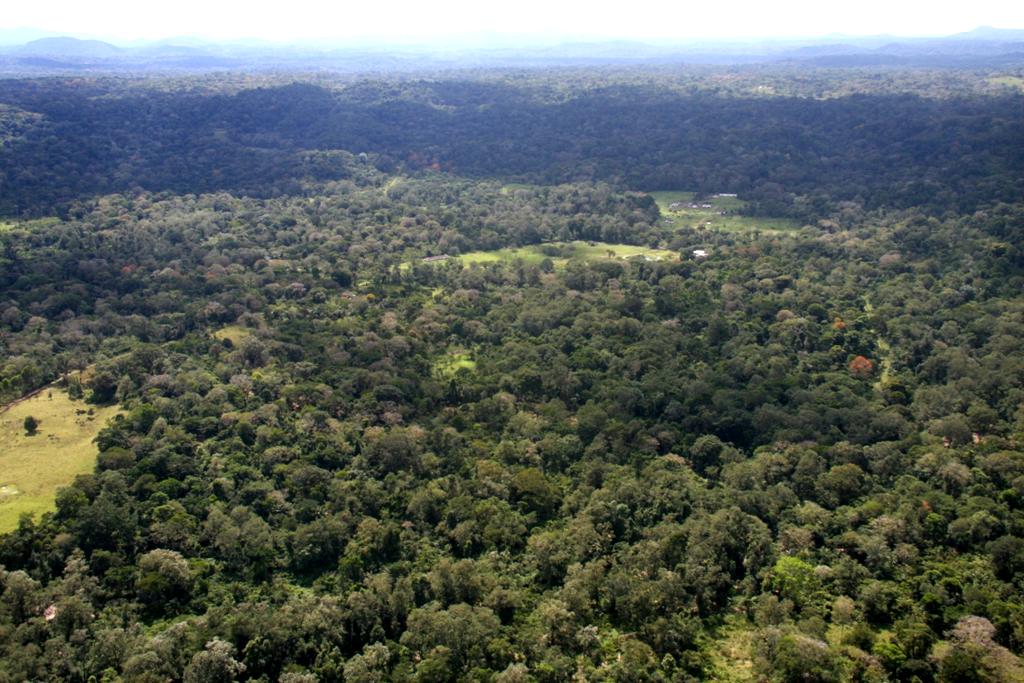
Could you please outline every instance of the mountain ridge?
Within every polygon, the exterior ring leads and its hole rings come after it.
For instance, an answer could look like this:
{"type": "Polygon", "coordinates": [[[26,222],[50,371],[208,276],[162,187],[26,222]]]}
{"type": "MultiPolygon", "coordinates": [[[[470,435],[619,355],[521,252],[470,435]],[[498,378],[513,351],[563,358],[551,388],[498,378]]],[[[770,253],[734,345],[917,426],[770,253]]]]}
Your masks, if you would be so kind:
{"type": "MultiPolygon", "coordinates": [[[[123,72],[174,71],[201,71],[211,69],[324,69],[340,71],[392,68],[397,58],[405,70],[492,67],[523,67],[692,63],[697,64],[740,64],[802,61],[817,66],[855,66],[893,64],[928,66],[1017,63],[1024,48],[1024,30],[981,27],[964,33],[928,38],[882,35],[866,36],[832,35],[812,38],[699,41],[650,41],[635,39],[569,39],[554,43],[534,42],[524,36],[517,47],[508,36],[491,44],[453,41],[450,45],[379,43],[355,41],[279,44],[239,41],[209,42],[186,36],[121,45],[97,39],[85,39],[66,35],[37,38],[18,45],[0,45],[0,73],[28,74],[86,70],[123,72]]],[[[0,30],[0,39],[5,35],[29,35],[37,29],[0,30]]]]}

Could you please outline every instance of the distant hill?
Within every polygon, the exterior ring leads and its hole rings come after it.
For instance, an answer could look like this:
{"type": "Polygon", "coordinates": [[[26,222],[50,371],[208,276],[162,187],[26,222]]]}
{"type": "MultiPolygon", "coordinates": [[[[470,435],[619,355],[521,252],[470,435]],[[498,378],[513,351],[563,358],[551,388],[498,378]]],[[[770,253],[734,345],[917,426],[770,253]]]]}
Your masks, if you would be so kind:
{"type": "Polygon", "coordinates": [[[15,58],[15,63],[22,66],[53,70],[74,70],[83,68],[80,63],[55,59],[50,57],[29,55],[15,58]]]}
{"type": "Polygon", "coordinates": [[[17,55],[29,56],[57,57],[84,59],[105,59],[117,57],[124,53],[123,49],[106,42],[95,40],[83,40],[71,37],[50,37],[31,41],[11,51],[17,55]]]}
{"type": "Polygon", "coordinates": [[[1024,29],[1001,29],[987,26],[977,28],[971,31],[955,34],[948,37],[951,40],[985,40],[1008,41],[1016,42],[1019,41],[1024,41],[1024,29]]]}
{"type": "MultiPolygon", "coordinates": [[[[104,41],[51,36],[0,49],[0,74],[51,74],[67,71],[134,73],[172,71],[197,72],[231,69],[243,70],[322,69],[351,73],[370,71],[409,71],[457,68],[535,68],[569,66],[660,64],[745,64],[790,62],[829,67],[891,66],[999,66],[1024,64],[1024,30],[985,27],[946,37],[920,37],[831,35],[817,38],[748,40],[676,41],[599,40],[541,43],[528,37],[494,36],[492,44],[483,40],[426,44],[322,42],[281,45],[248,41],[212,43],[185,36],[151,42],[141,41],[120,47],[104,41]]],[[[36,28],[0,31],[0,46],[5,36],[30,35],[36,28]]]]}
{"type": "Polygon", "coordinates": [[[905,65],[911,63],[908,58],[889,54],[840,54],[822,55],[807,59],[806,62],[815,66],[825,67],[840,68],[872,67],[905,65]]]}
{"type": "Polygon", "coordinates": [[[189,46],[173,44],[159,44],[155,45],[148,45],[138,49],[136,54],[156,58],[193,56],[204,52],[198,48],[189,46]]]}
{"type": "Polygon", "coordinates": [[[812,58],[822,56],[842,55],[857,54],[865,52],[865,48],[861,46],[845,43],[837,43],[833,44],[815,45],[797,48],[790,53],[795,57],[801,57],[812,58]]]}

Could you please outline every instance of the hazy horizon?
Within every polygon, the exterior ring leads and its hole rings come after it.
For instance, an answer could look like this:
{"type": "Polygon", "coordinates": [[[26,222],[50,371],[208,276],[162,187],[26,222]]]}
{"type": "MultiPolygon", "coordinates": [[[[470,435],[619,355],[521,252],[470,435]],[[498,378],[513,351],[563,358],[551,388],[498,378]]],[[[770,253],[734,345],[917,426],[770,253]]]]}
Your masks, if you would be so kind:
{"type": "Polygon", "coordinates": [[[796,0],[770,5],[749,2],[705,7],[665,7],[651,0],[630,3],[628,11],[595,8],[577,1],[558,3],[524,0],[514,12],[504,12],[464,0],[449,0],[429,5],[400,0],[384,6],[326,7],[309,0],[296,0],[286,6],[269,4],[211,3],[187,0],[139,13],[137,4],[120,0],[106,0],[85,4],[62,1],[11,6],[0,20],[0,32],[7,35],[63,36],[102,40],[124,46],[146,42],[176,40],[325,45],[346,43],[453,43],[458,46],[495,40],[500,43],[521,42],[548,43],[599,40],[695,43],[717,41],[748,42],[820,38],[889,36],[909,38],[942,37],[985,27],[1008,29],[1024,28],[1024,5],[1014,7],[990,0],[939,10],[922,2],[896,4],[867,0],[852,7],[825,7],[807,0],[796,0]]]}

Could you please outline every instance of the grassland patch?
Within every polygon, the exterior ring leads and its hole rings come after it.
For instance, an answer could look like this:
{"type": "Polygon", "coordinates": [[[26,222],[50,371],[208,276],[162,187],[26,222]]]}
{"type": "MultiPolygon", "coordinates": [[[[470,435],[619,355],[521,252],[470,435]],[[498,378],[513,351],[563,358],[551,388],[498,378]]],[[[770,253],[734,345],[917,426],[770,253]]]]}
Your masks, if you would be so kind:
{"type": "Polygon", "coordinates": [[[399,177],[391,177],[382,188],[382,192],[385,197],[388,197],[390,191],[402,182],[402,179],[399,177]]]}
{"type": "Polygon", "coordinates": [[[554,267],[559,268],[563,267],[571,261],[620,260],[639,258],[651,261],[669,261],[678,260],[678,254],[668,250],[656,249],[643,246],[597,242],[574,241],[566,243],[549,243],[506,248],[494,250],[470,252],[456,258],[467,264],[475,263],[480,264],[500,262],[512,262],[520,260],[528,264],[538,265],[548,258],[554,267]]]}
{"type": "Polygon", "coordinates": [[[1020,91],[1024,91],[1024,78],[1016,76],[1005,75],[1001,76],[991,77],[987,79],[989,84],[1014,89],[1020,91]]]}
{"type": "Polygon", "coordinates": [[[656,201],[663,218],[671,227],[728,231],[729,232],[747,232],[780,233],[799,229],[800,225],[791,219],[779,218],[751,217],[740,213],[746,206],[746,202],[736,197],[716,195],[708,197],[699,197],[692,192],[678,191],[664,191],[647,193],[656,201]]]}
{"type": "Polygon", "coordinates": [[[24,221],[11,220],[7,219],[0,219],[0,233],[16,230],[22,230],[32,232],[44,230],[60,223],[60,219],[56,217],[45,217],[24,221]]]}
{"type": "Polygon", "coordinates": [[[527,190],[534,189],[535,185],[520,183],[509,183],[501,186],[500,193],[503,195],[508,195],[517,190],[527,190]]]}
{"type": "Polygon", "coordinates": [[[450,379],[456,375],[461,371],[467,371],[471,372],[475,370],[477,365],[470,352],[462,349],[456,349],[450,351],[435,362],[434,367],[435,374],[443,378],[450,379]]]}
{"type": "Polygon", "coordinates": [[[228,325],[213,332],[212,336],[219,340],[229,340],[233,346],[237,346],[253,334],[252,329],[238,325],[228,325]]]}
{"type": "Polygon", "coordinates": [[[716,636],[709,649],[711,669],[708,680],[719,683],[751,683],[756,680],[753,663],[753,648],[755,631],[752,625],[731,614],[725,621],[724,625],[717,630],[716,636]]]}
{"type": "Polygon", "coordinates": [[[54,387],[43,391],[32,397],[16,403],[0,413],[0,534],[15,529],[21,514],[28,513],[34,516],[53,509],[57,488],[70,484],[76,475],[92,472],[98,452],[93,440],[108,420],[119,412],[118,406],[91,406],[81,401],[72,401],[65,390],[54,387]],[[29,415],[40,421],[36,433],[29,437],[24,428],[24,421],[29,415]]]}

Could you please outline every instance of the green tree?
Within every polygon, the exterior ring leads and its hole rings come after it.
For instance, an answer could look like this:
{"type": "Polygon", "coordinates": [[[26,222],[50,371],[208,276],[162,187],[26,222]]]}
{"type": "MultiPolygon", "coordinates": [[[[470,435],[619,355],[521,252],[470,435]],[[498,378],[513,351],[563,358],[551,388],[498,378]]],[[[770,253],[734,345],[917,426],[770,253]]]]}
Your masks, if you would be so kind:
{"type": "Polygon", "coordinates": [[[27,435],[32,436],[36,434],[40,423],[38,419],[30,415],[24,418],[23,426],[27,435]]]}
{"type": "Polygon", "coordinates": [[[184,683],[231,683],[236,680],[238,676],[244,672],[246,667],[234,658],[234,647],[222,640],[215,639],[207,643],[204,650],[194,655],[184,671],[184,683]]]}

